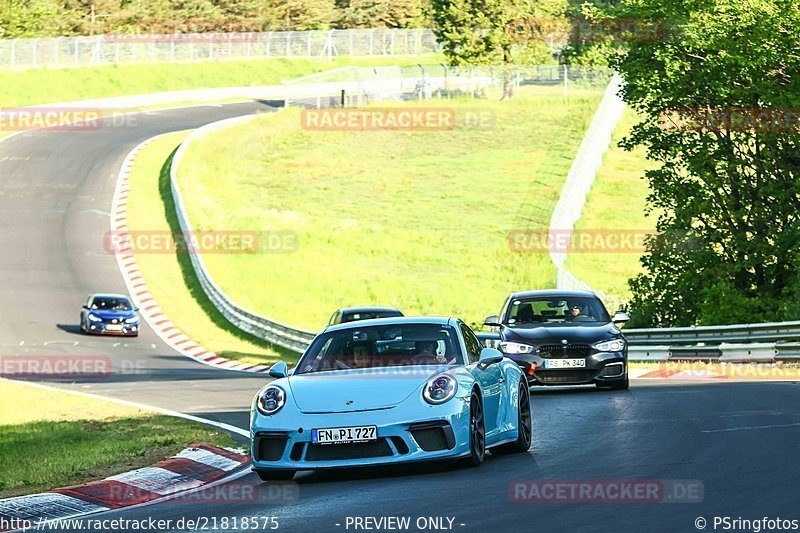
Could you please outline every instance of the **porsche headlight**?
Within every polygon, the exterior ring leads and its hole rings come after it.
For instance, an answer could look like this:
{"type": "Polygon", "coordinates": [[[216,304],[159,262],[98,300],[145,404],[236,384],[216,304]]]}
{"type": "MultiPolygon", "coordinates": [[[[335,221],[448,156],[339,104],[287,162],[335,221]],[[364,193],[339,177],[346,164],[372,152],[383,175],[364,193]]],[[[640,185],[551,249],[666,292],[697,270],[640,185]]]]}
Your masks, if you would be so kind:
{"type": "Polygon", "coordinates": [[[139,322],[139,318],[137,317],[132,317],[125,320],[125,322],[129,324],[135,324],[139,322]]]}
{"type": "Polygon", "coordinates": [[[441,404],[449,400],[454,397],[457,389],[457,380],[448,374],[439,374],[428,381],[425,385],[423,392],[424,399],[429,403],[435,405],[441,404]]]}
{"type": "Polygon", "coordinates": [[[264,389],[259,395],[257,401],[257,408],[260,413],[264,415],[272,415],[279,411],[285,403],[286,396],[284,390],[277,386],[272,385],[264,389]]]}
{"type": "Polygon", "coordinates": [[[90,313],[87,316],[88,319],[93,322],[101,322],[102,320],[102,319],[90,313]]]}
{"type": "Polygon", "coordinates": [[[621,339],[614,339],[616,340],[605,341],[594,344],[593,348],[601,352],[618,352],[623,350],[625,346],[625,341],[621,339]]]}
{"type": "Polygon", "coordinates": [[[514,342],[501,342],[499,345],[500,349],[503,353],[510,354],[528,354],[532,353],[537,349],[531,345],[518,343],[514,342]]]}

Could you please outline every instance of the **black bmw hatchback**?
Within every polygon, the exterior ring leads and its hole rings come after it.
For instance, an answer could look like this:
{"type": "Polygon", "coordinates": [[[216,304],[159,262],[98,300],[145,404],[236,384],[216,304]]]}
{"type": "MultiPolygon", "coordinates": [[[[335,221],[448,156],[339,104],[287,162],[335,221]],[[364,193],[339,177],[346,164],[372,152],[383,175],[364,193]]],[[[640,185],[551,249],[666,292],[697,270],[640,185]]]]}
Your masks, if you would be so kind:
{"type": "Polygon", "coordinates": [[[485,318],[485,325],[499,328],[500,339],[499,348],[505,355],[519,364],[531,385],[566,385],[589,384],[616,389],[627,389],[629,385],[626,339],[616,325],[630,320],[627,314],[619,312],[612,319],[599,298],[591,291],[540,290],[510,294],[499,314],[485,318]]]}

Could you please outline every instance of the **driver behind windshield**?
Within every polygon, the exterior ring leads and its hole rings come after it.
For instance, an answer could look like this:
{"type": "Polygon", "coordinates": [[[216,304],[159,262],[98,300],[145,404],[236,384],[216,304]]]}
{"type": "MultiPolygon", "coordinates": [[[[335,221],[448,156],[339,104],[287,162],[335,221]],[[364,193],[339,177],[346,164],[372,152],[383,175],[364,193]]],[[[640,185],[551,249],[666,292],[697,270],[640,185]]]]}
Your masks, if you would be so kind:
{"type": "Polygon", "coordinates": [[[369,346],[365,343],[354,344],[353,351],[353,368],[366,368],[372,366],[372,359],[369,346]]]}
{"type": "Polygon", "coordinates": [[[444,354],[438,354],[438,341],[421,341],[417,342],[418,356],[426,356],[432,358],[438,363],[446,363],[453,364],[455,363],[455,359],[448,361],[444,354]]]}

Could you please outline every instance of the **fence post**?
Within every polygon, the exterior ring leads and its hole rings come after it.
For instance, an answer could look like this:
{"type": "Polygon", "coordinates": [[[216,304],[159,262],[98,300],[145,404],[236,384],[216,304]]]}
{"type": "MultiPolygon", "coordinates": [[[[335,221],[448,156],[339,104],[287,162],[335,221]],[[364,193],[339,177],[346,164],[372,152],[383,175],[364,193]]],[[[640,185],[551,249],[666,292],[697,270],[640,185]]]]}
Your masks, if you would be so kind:
{"type": "Polygon", "coordinates": [[[355,30],[350,29],[349,31],[348,29],[349,39],[349,56],[353,58],[354,52],[354,44],[353,31],[355,30]]]}
{"type": "Polygon", "coordinates": [[[74,49],[75,63],[80,66],[80,52],[78,39],[76,38],[74,41],[74,49]]]}
{"type": "Polygon", "coordinates": [[[291,55],[291,32],[285,32],[286,38],[286,50],[285,57],[290,57],[291,55]]]}
{"type": "Polygon", "coordinates": [[[374,35],[375,29],[373,29],[369,31],[369,55],[372,56],[373,54],[373,47],[374,35]]]}
{"type": "Polygon", "coordinates": [[[170,41],[170,56],[171,62],[175,62],[175,43],[174,39],[170,41]]]}
{"type": "Polygon", "coordinates": [[[314,30],[313,30],[306,32],[308,33],[307,42],[307,57],[310,58],[312,57],[311,51],[312,43],[312,39],[314,32],[314,30]]]}
{"type": "Polygon", "coordinates": [[[39,39],[34,39],[32,43],[32,66],[36,67],[37,66],[38,54],[38,47],[39,39]]]}
{"type": "Polygon", "coordinates": [[[152,43],[151,54],[151,62],[155,62],[156,60],[156,39],[153,39],[152,43]]]}
{"type": "Polygon", "coordinates": [[[391,37],[390,42],[390,55],[394,56],[395,54],[395,40],[397,29],[391,29],[390,32],[391,37]]]}
{"type": "Polygon", "coordinates": [[[564,85],[563,83],[564,91],[564,98],[567,99],[568,97],[568,65],[564,64],[563,67],[564,85]]]}
{"type": "Polygon", "coordinates": [[[54,62],[56,66],[58,66],[60,61],[59,56],[59,42],[62,37],[58,37],[54,39],[54,62]]]}
{"type": "Polygon", "coordinates": [[[266,57],[270,57],[271,55],[271,42],[273,35],[274,31],[269,31],[267,37],[267,50],[266,57]]]}

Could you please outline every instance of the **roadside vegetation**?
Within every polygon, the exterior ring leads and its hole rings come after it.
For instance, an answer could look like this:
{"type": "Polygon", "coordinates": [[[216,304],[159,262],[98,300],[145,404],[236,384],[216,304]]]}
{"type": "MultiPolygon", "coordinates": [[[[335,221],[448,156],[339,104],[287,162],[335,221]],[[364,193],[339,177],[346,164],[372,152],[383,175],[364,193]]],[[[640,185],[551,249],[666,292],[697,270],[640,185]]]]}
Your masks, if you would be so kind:
{"type": "Polygon", "coordinates": [[[220,446],[233,446],[234,442],[230,435],[219,430],[183,420],[151,413],[110,402],[42,389],[0,379],[0,403],[3,407],[0,423],[0,498],[30,494],[99,479],[156,463],[173,455],[192,443],[203,442],[220,446]]]}
{"type": "Polygon", "coordinates": [[[509,247],[509,234],[514,229],[545,231],[564,179],[601,96],[600,90],[574,90],[565,102],[560,88],[527,87],[514,100],[435,100],[411,106],[453,106],[458,112],[481,109],[494,117],[490,128],[462,126],[451,131],[407,132],[374,131],[330,132],[307,131],[301,125],[301,111],[292,109],[207,136],[193,144],[181,166],[179,182],[191,221],[197,230],[288,231],[297,238],[297,247],[284,253],[206,254],[205,261],[216,282],[240,305],[289,324],[318,330],[336,307],[375,304],[398,306],[408,314],[456,315],[475,325],[498,308],[510,290],[553,287],[554,269],[546,252],[520,253],[509,247]]]}
{"type": "Polygon", "coordinates": [[[369,58],[352,58],[337,56],[331,60],[289,59],[256,59],[252,60],[122,65],[58,69],[0,70],[0,107],[22,106],[181,90],[242,86],[278,85],[287,80],[314,73],[349,65],[357,66],[414,65],[421,62],[436,64],[441,60],[437,56],[369,58]]]}
{"type": "MultiPolygon", "coordinates": [[[[288,362],[296,361],[297,355],[273,346],[242,332],[229,323],[207,298],[195,275],[188,254],[165,253],[144,253],[136,254],[137,263],[151,293],[165,314],[179,329],[211,351],[228,358],[256,364],[262,364],[280,360],[288,362]]],[[[178,132],[161,137],[149,144],[137,154],[129,179],[130,191],[127,204],[129,230],[136,231],[180,234],[170,187],[169,172],[173,153],[189,132],[178,132]]]]}

